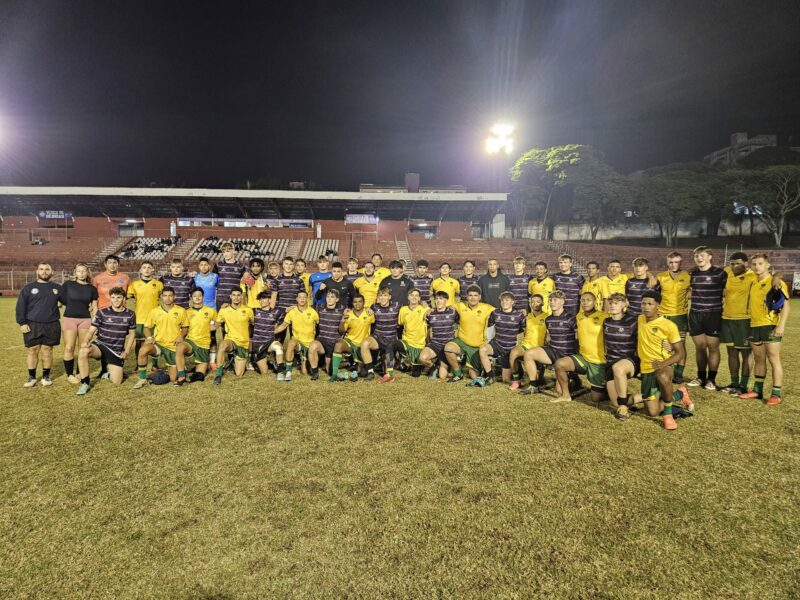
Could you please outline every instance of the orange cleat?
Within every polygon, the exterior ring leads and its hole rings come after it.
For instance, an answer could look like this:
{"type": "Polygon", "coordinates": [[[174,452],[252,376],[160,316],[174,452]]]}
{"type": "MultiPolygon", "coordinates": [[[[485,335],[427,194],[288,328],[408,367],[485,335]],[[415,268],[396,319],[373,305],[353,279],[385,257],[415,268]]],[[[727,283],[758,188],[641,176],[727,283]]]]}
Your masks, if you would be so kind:
{"type": "Polygon", "coordinates": [[[761,399],[761,395],[755,391],[754,390],[752,391],[747,392],[737,395],[741,399],[761,399]]]}
{"type": "Polygon", "coordinates": [[[770,406],[775,406],[779,405],[782,401],[782,397],[775,395],[771,395],[770,398],[765,401],[765,405],[770,406]]]}
{"type": "Polygon", "coordinates": [[[386,374],[377,382],[382,384],[395,382],[395,377],[387,374],[386,374]]]}
{"type": "Polygon", "coordinates": [[[681,406],[686,410],[690,412],[694,412],[695,406],[692,400],[687,387],[684,385],[678,386],[678,391],[682,392],[683,396],[681,400],[681,406]]]}
{"type": "Polygon", "coordinates": [[[662,419],[662,423],[665,430],[677,430],[677,424],[674,419],[672,415],[663,415],[662,419]]]}

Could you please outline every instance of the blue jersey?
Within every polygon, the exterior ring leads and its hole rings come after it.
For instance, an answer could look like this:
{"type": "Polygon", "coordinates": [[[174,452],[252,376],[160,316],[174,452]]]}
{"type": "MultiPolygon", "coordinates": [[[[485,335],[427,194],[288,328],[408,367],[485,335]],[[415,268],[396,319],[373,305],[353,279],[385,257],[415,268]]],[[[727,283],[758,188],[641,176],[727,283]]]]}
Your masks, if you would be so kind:
{"type": "Polygon", "coordinates": [[[331,277],[331,273],[329,272],[315,272],[309,276],[309,284],[311,287],[311,296],[312,304],[317,305],[325,305],[325,300],[324,296],[320,301],[314,301],[314,300],[322,282],[331,277]]]}
{"type": "Polygon", "coordinates": [[[197,272],[194,277],[194,287],[202,290],[204,294],[203,301],[204,306],[216,308],[216,292],[219,281],[219,276],[217,273],[211,272],[204,274],[197,272]]]}

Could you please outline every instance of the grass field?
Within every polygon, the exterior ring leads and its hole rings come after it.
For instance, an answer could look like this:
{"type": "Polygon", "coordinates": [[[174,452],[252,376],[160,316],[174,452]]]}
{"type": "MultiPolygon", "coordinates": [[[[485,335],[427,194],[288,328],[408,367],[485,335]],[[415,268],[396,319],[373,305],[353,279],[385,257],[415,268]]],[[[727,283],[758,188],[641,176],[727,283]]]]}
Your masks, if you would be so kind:
{"type": "MultiPolygon", "coordinates": [[[[24,355],[10,300],[0,300],[0,363],[5,391],[0,408],[0,594],[1,598],[82,597],[203,598],[336,597],[772,598],[800,598],[800,453],[800,414],[795,373],[800,369],[800,305],[794,304],[784,346],[788,374],[783,405],[775,407],[697,391],[697,414],[669,433],[642,416],[618,423],[607,409],[580,402],[554,406],[544,396],[520,397],[497,385],[483,391],[401,376],[395,385],[313,383],[301,376],[289,385],[248,374],[241,381],[227,376],[219,389],[207,382],[178,389],[168,386],[134,391],[130,380],[120,389],[102,381],[85,398],[76,397],[57,360],[52,388],[24,389],[24,355]]],[[[724,365],[718,381],[728,381],[724,365]]]]}

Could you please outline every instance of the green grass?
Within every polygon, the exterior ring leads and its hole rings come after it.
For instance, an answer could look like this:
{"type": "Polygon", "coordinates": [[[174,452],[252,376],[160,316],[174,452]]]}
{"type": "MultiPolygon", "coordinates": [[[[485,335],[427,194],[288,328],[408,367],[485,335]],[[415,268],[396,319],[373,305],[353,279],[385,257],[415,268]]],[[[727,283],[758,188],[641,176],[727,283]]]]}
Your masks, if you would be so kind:
{"type": "Polygon", "coordinates": [[[1,300],[0,358],[5,390],[0,411],[0,597],[86,597],[235,598],[358,596],[378,597],[735,598],[796,598],[800,595],[799,414],[794,373],[800,368],[800,305],[794,304],[784,346],[787,375],[784,404],[776,408],[697,391],[698,414],[669,433],[642,416],[618,423],[607,410],[584,403],[553,405],[541,396],[522,398],[497,385],[481,391],[400,376],[396,385],[312,383],[302,376],[289,385],[248,374],[240,381],[228,376],[219,389],[207,382],[178,389],[168,386],[134,391],[130,380],[121,389],[104,382],[79,399],[56,367],[54,387],[22,390],[25,373],[21,336],[12,322],[13,301],[1,300]]]}

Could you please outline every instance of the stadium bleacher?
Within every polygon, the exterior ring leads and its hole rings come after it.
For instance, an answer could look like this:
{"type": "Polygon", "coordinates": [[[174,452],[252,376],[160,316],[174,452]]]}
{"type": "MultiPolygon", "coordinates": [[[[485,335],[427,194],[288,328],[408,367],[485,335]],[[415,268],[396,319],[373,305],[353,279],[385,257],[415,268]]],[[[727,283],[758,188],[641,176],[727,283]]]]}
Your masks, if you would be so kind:
{"type": "Polygon", "coordinates": [[[122,260],[141,261],[146,260],[156,262],[162,261],[175,246],[180,241],[179,237],[158,238],[154,237],[141,237],[136,239],[121,249],[118,253],[122,260]]]}
{"type": "Polygon", "coordinates": [[[186,257],[186,262],[195,262],[204,256],[213,263],[222,259],[222,252],[220,246],[224,241],[229,241],[234,244],[237,260],[244,262],[252,258],[260,258],[266,262],[282,259],[287,253],[291,239],[263,239],[241,238],[227,238],[223,240],[217,237],[209,237],[201,239],[194,248],[186,257]]]}
{"type": "Polygon", "coordinates": [[[315,261],[321,255],[339,257],[340,239],[315,239],[307,241],[303,250],[302,255],[303,259],[308,262],[315,261]]]}

